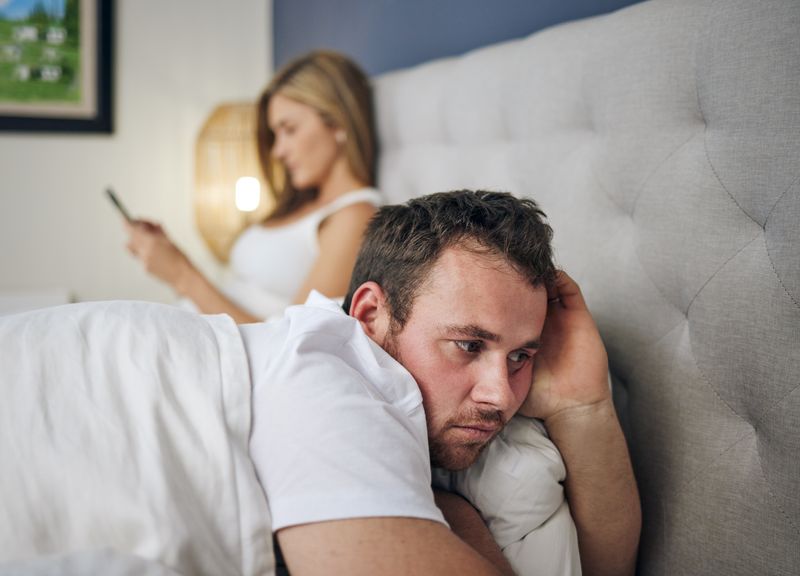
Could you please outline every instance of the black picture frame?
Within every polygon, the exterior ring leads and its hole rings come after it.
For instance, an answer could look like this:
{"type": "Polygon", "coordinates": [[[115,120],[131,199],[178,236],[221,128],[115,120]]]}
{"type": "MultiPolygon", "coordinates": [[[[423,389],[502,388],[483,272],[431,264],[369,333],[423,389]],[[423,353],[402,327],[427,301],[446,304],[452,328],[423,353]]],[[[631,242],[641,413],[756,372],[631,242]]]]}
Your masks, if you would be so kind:
{"type": "Polygon", "coordinates": [[[113,133],[113,42],[114,0],[78,0],[81,6],[80,15],[81,34],[88,32],[92,34],[84,61],[91,63],[81,72],[86,75],[82,96],[89,104],[82,101],[73,111],[66,106],[54,110],[50,103],[27,105],[21,105],[19,110],[14,110],[14,103],[3,100],[0,94],[0,132],[113,133]],[[83,10],[84,6],[89,6],[90,10],[83,10]]]}

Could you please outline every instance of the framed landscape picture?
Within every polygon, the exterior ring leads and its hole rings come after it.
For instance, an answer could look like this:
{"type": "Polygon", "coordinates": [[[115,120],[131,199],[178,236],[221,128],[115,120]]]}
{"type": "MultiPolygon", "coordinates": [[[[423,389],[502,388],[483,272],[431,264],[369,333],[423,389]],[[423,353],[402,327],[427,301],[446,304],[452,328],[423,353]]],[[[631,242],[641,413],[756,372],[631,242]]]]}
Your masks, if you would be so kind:
{"type": "Polygon", "coordinates": [[[0,131],[76,132],[112,132],[112,0],[0,0],[0,131]]]}

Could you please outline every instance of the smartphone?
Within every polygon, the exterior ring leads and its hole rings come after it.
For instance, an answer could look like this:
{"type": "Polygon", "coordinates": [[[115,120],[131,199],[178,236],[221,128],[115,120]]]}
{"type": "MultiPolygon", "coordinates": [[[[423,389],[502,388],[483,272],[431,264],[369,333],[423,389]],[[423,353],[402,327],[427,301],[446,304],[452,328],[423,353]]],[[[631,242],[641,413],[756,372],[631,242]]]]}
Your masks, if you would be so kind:
{"type": "Polygon", "coordinates": [[[107,188],[106,193],[111,202],[122,215],[129,223],[133,222],[133,219],[128,211],[118,198],[114,192],[111,188],[107,188]]]}

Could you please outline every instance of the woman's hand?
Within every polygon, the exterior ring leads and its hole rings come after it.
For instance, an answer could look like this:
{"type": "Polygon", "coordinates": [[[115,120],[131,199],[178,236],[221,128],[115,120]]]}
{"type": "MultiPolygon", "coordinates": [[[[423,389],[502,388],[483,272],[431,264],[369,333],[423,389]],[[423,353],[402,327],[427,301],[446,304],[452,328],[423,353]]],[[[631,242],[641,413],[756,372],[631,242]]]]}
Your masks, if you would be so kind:
{"type": "Polygon", "coordinates": [[[579,287],[565,272],[559,270],[554,288],[548,289],[548,311],[542,336],[542,347],[536,355],[532,386],[527,398],[520,409],[521,414],[546,421],[551,417],[565,410],[593,405],[610,400],[607,354],[596,326],[587,308],[579,287]]]}
{"type": "Polygon", "coordinates": [[[251,323],[261,320],[238,306],[214,286],[171,241],[159,224],[143,220],[136,220],[125,225],[129,235],[128,250],[142,262],[147,272],[166,283],[181,296],[192,301],[200,312],[206,314],[215,314],[224,313],[229,315],[238,323],[251,323]]]}
{"type": "Polygon", "coordinates": [[[126,228],[129,234],[127,249],[131,254],[142,262],[147,272],[166,283],[179,292],[182,279],[191,265],[187,257],[173,244],[159,224],[144,220],[136,220],[126,224],[126,228]]]}

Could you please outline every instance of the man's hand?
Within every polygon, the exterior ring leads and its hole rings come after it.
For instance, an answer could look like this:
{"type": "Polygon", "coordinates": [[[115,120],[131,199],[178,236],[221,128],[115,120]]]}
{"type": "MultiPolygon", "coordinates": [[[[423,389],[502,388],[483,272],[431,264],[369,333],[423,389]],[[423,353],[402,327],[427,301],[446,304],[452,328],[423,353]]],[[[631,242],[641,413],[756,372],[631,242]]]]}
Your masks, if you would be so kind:
{"type": "Polygon", "coordinates": [[[567,476],[564,484],[571,512],[577,529],[583,573],[597,575],[625,575],[634,573],[641,523],[641,514],[638,492],[625,440],[614,408],[608,383],[608,359],[600,335],[576,283],[566,273],[560,271],[555,286],[548,292],[549,308],[542,337],[542,347],[536,356],[532,387],[520,413],[543,420],[549,435],[560,451],[567,470],[567,476]]]}
{"type": "Polygon", "coordinates": [[[521,414],[546,421],[563,410],[600,403],[610,398],[607,355],[595,323],[587,308],[579,287],[565,272],[559,271],[555,286],[548,290],[548,312],[542,337],[542,347],[536,355],[532,387],[520,410],[521,414]]]}

